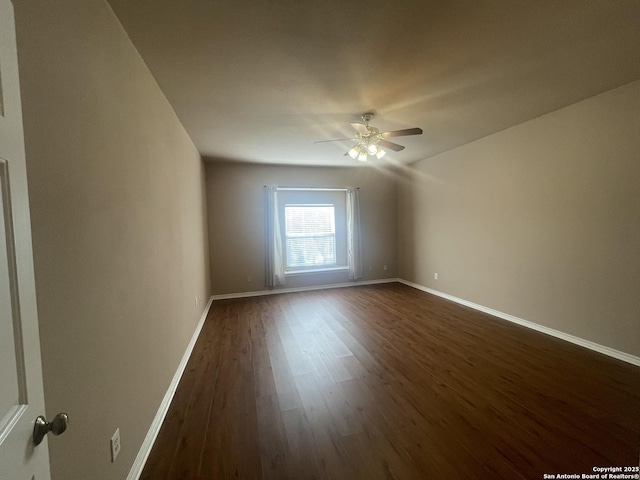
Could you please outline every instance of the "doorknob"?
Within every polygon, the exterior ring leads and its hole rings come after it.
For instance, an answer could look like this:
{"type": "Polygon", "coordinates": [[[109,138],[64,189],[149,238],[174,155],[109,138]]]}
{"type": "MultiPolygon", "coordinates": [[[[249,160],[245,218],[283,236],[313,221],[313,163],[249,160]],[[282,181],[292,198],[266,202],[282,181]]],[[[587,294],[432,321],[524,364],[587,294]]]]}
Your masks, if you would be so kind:
{"type": "Polygon", "coordinates": [[[39,445],[42,441],[47,433],[51,432],[55,435],[60,435],[67,429],[68,421],[68,415],[65,413],[58,413],[55,417],[52,422],[47,422],[44,416],[38,416],[34,424],[33,439],[35,445],[39,445]]]}

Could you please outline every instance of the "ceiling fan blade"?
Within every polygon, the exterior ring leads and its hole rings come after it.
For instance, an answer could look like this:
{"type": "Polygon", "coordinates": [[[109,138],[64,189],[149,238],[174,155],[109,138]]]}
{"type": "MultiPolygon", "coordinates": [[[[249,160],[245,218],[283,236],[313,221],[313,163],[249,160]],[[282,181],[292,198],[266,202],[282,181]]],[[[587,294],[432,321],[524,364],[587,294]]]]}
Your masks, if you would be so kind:
{"type": "Polygon", "coordinates": [[[355,139],[351,138],[341,138],[343,139],[338,139],[326,140],[316,141],[312,143],[322,143],[340,141],[352,141],[355,139]]]}
{"type": "Polygon", "coordinates": [[[359,123],[351,123],[351,126],[359,133],[357,134],[365,135],[369,134],[369,131],[366,125],[359,123]]]}
{"type": "Polygon", "coordinates": [[[382,147],[390,149],[396,151],[400,151],[404,149],[405,147],[401,145],[384,140],[380,140],[377,144],[382,147]]]}
{"type": "Polygon", "coordinates": [[[386,132],[382,133],[383,138],[388,138],[392,137],[401,136],[418,135],[423,133],[423,130],[420,128],[408,128],[410,129],[405,129],[393,131],[386,132]]]}

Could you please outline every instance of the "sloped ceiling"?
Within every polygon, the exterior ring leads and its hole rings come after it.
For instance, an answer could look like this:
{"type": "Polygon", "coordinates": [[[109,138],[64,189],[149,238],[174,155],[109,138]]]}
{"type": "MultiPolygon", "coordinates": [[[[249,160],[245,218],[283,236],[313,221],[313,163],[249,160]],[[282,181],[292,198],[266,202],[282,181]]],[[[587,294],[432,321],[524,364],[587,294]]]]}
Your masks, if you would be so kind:
{"type": "Polygon", "coordinates": [[[412,163],[640,78],[640,3],[636,0],[551,0],[519,1],[447,0],[440,1],[334,0],[108,0],[204,158],[208,159],[306,165],[352,165],[360,163],[343,156],[351,142],[313,144],[317,140],[349,137],[354,134],[348,122],[360,121],[360,113],[373,110],[377,115],[371,123],[382,131],[418,126],[424,130],[424,135],[394,139],[407,148],[375,161],[379,163],[412,163]]]}

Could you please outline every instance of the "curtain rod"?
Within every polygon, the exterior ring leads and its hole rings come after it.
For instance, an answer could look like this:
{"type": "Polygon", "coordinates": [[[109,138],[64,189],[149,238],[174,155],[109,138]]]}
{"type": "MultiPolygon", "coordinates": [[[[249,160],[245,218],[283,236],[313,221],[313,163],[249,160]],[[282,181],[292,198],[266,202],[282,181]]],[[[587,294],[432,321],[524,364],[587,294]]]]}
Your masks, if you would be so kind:
{"type": "MultiPolygon", "coordinates": [[[[313,187],[285,187],[279,186],[275,189],[285,191],[318,191],[348,191],[348,188],[335,188],[313,187]]],[[[359,190],[361,188],[357,187],[355,188],[359,190]]],[[[267,188],[267,185],[263,186],[267,188]]]]}

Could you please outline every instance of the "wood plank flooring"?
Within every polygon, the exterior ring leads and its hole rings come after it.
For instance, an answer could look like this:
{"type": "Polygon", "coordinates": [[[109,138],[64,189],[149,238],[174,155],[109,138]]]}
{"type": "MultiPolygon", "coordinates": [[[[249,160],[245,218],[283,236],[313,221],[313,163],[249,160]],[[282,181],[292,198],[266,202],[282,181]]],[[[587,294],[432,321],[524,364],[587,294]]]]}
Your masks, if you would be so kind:
{"type": "Polygon", "coordinates": [[[591,474],[594,466],[637,466],[640,452],[640,368],[613,359],[396,283],[214,302],[141,478],[145,480],[284,479],[542,479],[544,474],[591,474]]]}

